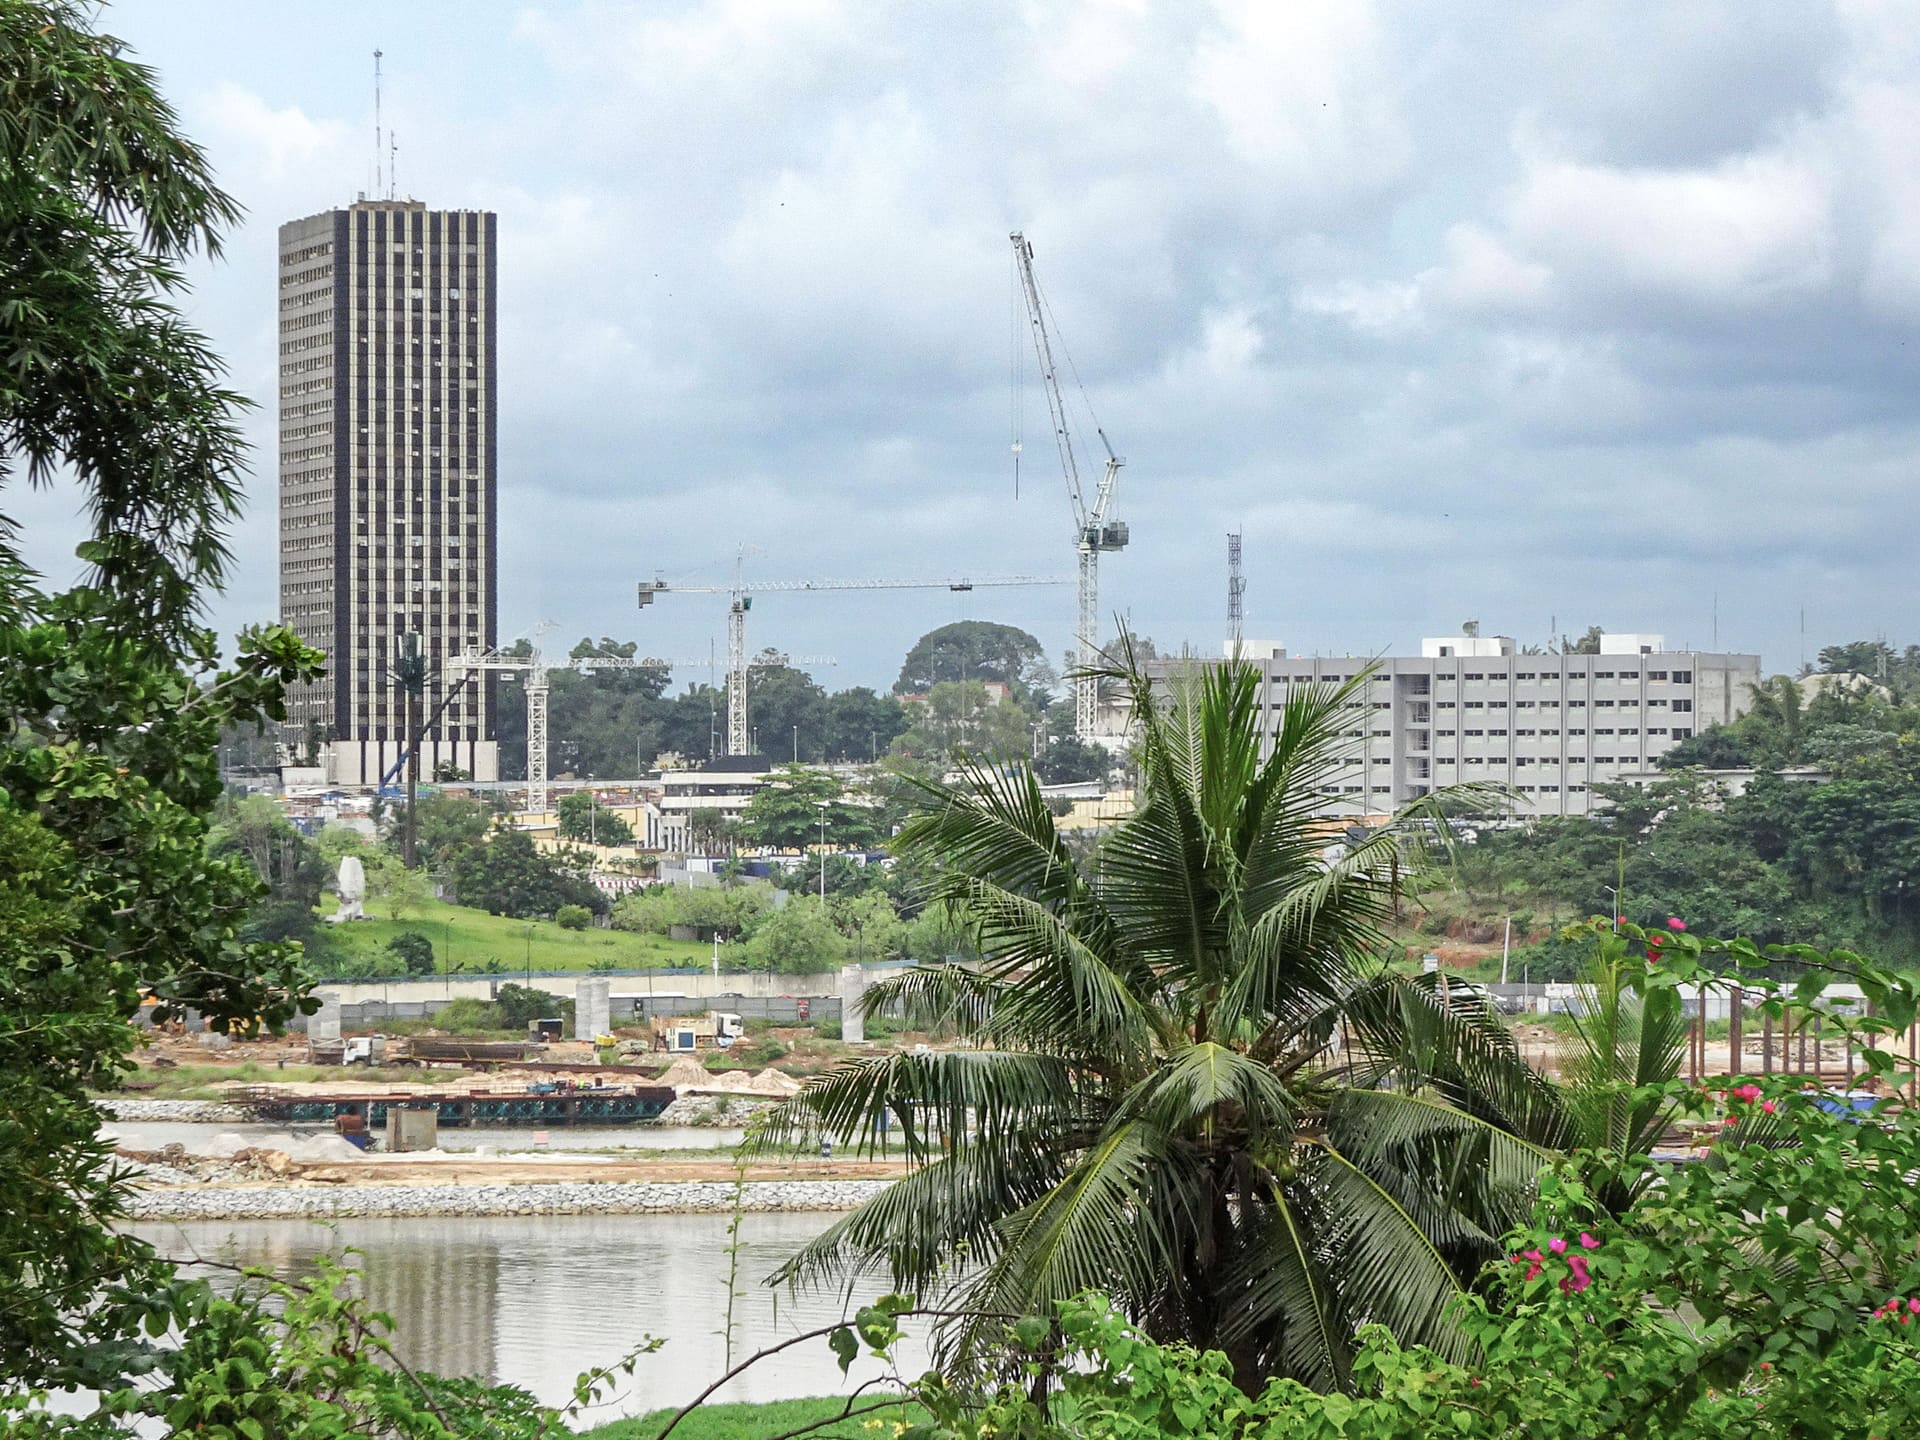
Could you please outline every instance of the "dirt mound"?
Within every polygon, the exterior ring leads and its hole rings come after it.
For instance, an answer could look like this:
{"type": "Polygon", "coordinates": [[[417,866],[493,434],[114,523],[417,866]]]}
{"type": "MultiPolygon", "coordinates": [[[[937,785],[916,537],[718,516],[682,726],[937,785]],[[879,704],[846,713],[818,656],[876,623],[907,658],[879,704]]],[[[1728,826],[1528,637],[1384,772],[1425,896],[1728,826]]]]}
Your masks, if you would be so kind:
{"type": "Polygon", "coordinates": [[[696,1088],[709,1088],[714,1078],[698,1061],[690,1057],[682,1056],[674,1061],[655,1083],[671,1087],[682,1092],[696,1088]]]}

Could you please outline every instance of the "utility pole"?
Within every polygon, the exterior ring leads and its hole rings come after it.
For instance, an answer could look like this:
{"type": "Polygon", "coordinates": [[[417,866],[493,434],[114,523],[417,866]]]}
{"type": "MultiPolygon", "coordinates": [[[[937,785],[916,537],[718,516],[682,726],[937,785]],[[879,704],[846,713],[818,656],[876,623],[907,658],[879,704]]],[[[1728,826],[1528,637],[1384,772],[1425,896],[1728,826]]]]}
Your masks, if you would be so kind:
{"type": "Polygon", "coordinates": [[[393,663],[392,676],[404,700],[403,731],[407,747],[406,804],[403,826],[402,861],[407,870],[417,867],[417,838],[416,807],[419,776],[419,755],[422,738],[421,709],[426,677],[426,665],[418,633],[408,633],[398,639],[398,652],[393,663]]]}

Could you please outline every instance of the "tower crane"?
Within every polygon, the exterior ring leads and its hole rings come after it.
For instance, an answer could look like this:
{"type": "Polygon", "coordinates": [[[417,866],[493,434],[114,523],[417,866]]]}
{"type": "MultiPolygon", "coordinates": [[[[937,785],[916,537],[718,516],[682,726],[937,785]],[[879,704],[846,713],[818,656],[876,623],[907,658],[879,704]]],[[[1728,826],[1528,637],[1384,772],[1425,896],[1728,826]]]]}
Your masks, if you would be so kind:
{"type": "Polygon", "coordinates": [[[1099,626],[1098,559],[1101,552],[1123,550],[1131,538],[1128,525],[1108,518],[1123,458],[1116,455],[1098,423],[1093,427],[1106,454],[1105,467],[1090,507],[1086,501],[1041,296],[1033,268],[1033,248],[1020,231],[1010,234],[1015,263],[1025,300],[1033,341],[1073,512],[1078,568],[1078,620],[1076,639],[1075,733],[1082,742],[1093,739],[1097,715],[1097,682],[1088,674],[1097,659],[1099,626]]]}
{"type": "MultiPolygon", "coordinates": [[[[543,814],[548,806],[548,705],[550,672],[558,669],[587,674],[603,670],[669,669],[709,664],[709,659],[680,660],[646,656],[615,656],[589,655],[552,661],[539,648],[540,638],[558,627],[554,622],[544,622],[525,633],[531,647],[526,651],[471,649],[446,661],[449,690],[484,672],[523,673],[527,705],[527,810],[543,814]]],[[[836,662],[824,657],[801,657],[805,664],[831,664],[836,662]]],[[[780,656],[779,663],[788,663],[787,657],[780,656]]]]}
{"type": "Polygon", "coordinates": [[[727,686],[728,709],[727,754],[747,755],[750,744],[747,708],[747,681],[746,616],[751,609],[754,593],[870,590],[937,589],[965,592],[980,588],[1055,585],[1064,580],[1023,576],[926,580],[888,579],[860,580],[792,580],[747,584],[738,563],[732,585],[684,585],[660,579],[638,582],[638,605],[645,608],[662,592],[729,595],[727,686]]]}

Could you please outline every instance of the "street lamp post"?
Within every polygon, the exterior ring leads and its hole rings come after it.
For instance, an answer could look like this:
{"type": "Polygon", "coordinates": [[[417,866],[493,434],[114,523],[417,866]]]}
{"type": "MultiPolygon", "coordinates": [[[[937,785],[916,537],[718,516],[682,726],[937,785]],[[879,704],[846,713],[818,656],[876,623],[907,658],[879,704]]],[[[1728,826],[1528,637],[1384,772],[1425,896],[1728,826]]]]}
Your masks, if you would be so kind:
{"type": "Polygon", "coordinates": [[[828,805],[824,801],[818,803],[820,830],[820,899],[824,908],[826,896],[826,861],[825,834],[828,805]]]}

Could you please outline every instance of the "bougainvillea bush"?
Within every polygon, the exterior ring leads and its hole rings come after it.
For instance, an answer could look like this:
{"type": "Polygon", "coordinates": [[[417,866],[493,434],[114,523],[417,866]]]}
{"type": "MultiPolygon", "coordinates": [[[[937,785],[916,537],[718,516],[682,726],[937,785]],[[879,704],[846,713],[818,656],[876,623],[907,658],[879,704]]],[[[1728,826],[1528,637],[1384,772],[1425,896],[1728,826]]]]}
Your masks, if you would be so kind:
{"type": "Polygon", "coordinates": [[[1351,1394],[1321,1394],[1284,1380],[1251,1397],[1237,1387],[1223,1356],[1152,1344],[1095,1295],[1063,1307],[1052,1341],[1028,1362],[1033,1379],[1046,1370],[1059,1391],[1037,1406],[1038,1385],[1008,1392],[971,1419],[956,1407],[943,1427],[955,1433],[1128,1437],[1175,1435],[1256,1437],[1263,1440],[1425,1440],[1429,1437],[1677,1440],[1889,1440],[1920,1435],[1920,1123],[1911,1111],[1847,1119],[1783,1082],[1675,1097],[1682,1105],[1717,1108],[1724,1139],[1709,1158],[1667,1165],[1625,1215],[1611,1218],[1595,1200],[1596,1173],[1646,1159],[1582,1154],[1544,1175],[1533,1226],[1512,1238],[1512,1251],[1485,1291],[1459,1301],[1481,1353],[1464,1365],[1398,1343],[1384,1327],[1366,1327],[1351,1394]]]}

